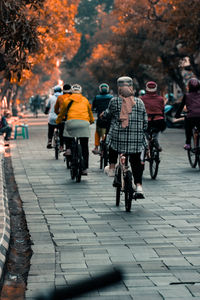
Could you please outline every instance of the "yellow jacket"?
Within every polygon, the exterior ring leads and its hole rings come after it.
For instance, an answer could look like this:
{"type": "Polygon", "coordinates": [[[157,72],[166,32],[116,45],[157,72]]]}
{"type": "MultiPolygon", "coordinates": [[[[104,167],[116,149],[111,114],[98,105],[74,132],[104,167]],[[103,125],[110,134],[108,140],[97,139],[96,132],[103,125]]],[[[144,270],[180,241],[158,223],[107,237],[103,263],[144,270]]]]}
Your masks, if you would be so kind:
{"type": "Polygon", "coordinates": [[[69,96],[70,96],[72,95],[67,93],[59,96],[58,97],[55,104],[54,108],[54,112],[58,115],[60,111],[63,104],[69,96]]]}
{"type": "Polygon", "coordinates": [[[67,120],[77,119],[80,120],[84,120],[89,122],[91,123],[89,124],[94,123],[94,119],[90,104],[87,98],[86,98],[80,94],[73,94],[64,101],[56,121],[57,124],[61,123],[63,119],[65,116],[67,107],[70,101],[73,100],[73,102],[67,114],[67,120]]]}

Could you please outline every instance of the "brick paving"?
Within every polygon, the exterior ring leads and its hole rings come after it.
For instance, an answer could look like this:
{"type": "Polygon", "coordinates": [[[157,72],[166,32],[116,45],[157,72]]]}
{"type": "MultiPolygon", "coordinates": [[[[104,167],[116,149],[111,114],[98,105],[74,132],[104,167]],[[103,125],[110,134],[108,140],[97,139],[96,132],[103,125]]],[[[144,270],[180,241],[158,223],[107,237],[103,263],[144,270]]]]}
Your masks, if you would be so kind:
{"type": "Polygon", "coordinates": [[[109,300],[113,299],[156,300],[181,300],[200,299],[200,181],[200,173],[198,169],[191,169],[187,159],[186,153],[183,149],[184,139],[184,132],[180,129],[167,129],[165,133],[161,135],[161,143],[164,150],[161,155],[161,162],[157,180],[151,180],[147,164],[145,169],[143,186],[146,198],[133,203],[131,212],[126,214],[123,203],[119,207],[115,207],[115,191],[112,185],[112,178],[108,178],[99,168],[98,157],[91,153],[93,147],[95,126],[91,125],[90,153],[90,164],[89,175],[83,178],[81,183],[73,182],[61,156],[58,161],[55,160],[53,150],[46,150],[47,121],[44,116],[37,119],[29,119],[29,131],[30,139],[26,140],[19,137],[16,141],[11,142],[12,161],[16,180],[23,203],[27,221],[33,243],[33,251],[26,295],[26,300],[32,300],[40,290],[45,290],[49,287],[56,287],[68,285],[78,280],[92,277],[109,267],[122,266],[124,273],[124,280],[118,285],[84,295],[81,299],[95,299],[109,300]]]}

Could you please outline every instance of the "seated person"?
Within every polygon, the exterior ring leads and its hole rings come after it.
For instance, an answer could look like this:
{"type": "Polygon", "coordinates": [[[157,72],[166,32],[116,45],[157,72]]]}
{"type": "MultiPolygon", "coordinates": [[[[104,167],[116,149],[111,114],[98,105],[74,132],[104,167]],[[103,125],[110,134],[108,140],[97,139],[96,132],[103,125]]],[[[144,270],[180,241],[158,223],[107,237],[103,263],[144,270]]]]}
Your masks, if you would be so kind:
{"type": "Polygon", "coordinates": [[[5,137],[4,140],[7,141],[11,139],[11,137],[12,127],[8,124],[7,119],[11,117],[11,113],[7,110],[6,110],[1,118],[0,125],[0,134],[1,134],[5,133],[5,137]]]}

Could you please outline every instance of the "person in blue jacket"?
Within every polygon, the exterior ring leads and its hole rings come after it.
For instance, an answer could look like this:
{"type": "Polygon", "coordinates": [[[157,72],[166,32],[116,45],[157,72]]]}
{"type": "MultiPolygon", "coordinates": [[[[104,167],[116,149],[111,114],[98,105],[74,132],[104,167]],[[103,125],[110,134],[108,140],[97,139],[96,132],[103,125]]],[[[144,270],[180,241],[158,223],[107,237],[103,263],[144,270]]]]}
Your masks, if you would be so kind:
{"type": "Polygon", "coordinates": [[[107,83],[103,83],[99,85],[99,92],[101,92],[97,95],[95,97],[92,104],[92,110],[95,110],[97,113],[96,129],[95,134],[95,148],[92,150],[93,154],[99,154],[99,147],[101,138],[105,138],[105,135],[107,131],[109,128],[109,121],[99,117],[102,112],[106,110],[108,106],[110,101],[113,97],[114,96],[109,93],[109,86],[107,83]]]}

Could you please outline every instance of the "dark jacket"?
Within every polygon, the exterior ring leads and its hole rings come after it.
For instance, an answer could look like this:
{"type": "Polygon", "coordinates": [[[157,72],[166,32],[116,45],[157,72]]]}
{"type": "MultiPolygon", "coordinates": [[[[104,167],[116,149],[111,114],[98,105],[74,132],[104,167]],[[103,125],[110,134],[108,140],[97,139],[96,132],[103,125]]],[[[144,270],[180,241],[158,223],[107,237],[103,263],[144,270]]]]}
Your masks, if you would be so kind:
{"type": "Polygon", "coordinates": [[[177,118],[179,118],[182,111],[185,105],[186,105],[187,111],[187,118],[200,117],[200,92],[192,92],[190,93],[186,93],[183,98],[182,101],[179,106],[175,116],[177,118]]]}
{"type": "Polygon", "coordinates": [[[0,123],[0,128],[2,128],[8,126],[8,123],[5,116],[2,116],[0,123]]]}
{"type": "Polygon", "coordinates": [[[97,116],[98,118],[100,114],[107,109],[108,106],[110,101],[113,97],[113,95],[109,94],[98,94],[100,95],[96,95],[93,101],[92,105],[92,109],[97,111],[97,116]]]}
{"type": "MultiPolygon", "coordinates": [[[[157,115],[154,119],[154,120],[163,119],[164,117],[164,111],[165,103],[163,97],[158,95],[158,94],[150,92],[147,92],[145,95],[140,97],[141,99],[144,103],[147,114],[150,115],[157,115]]],[[[148,119],[150,122],[151,118],[151,117],[149,115],[148,119]]]]}

